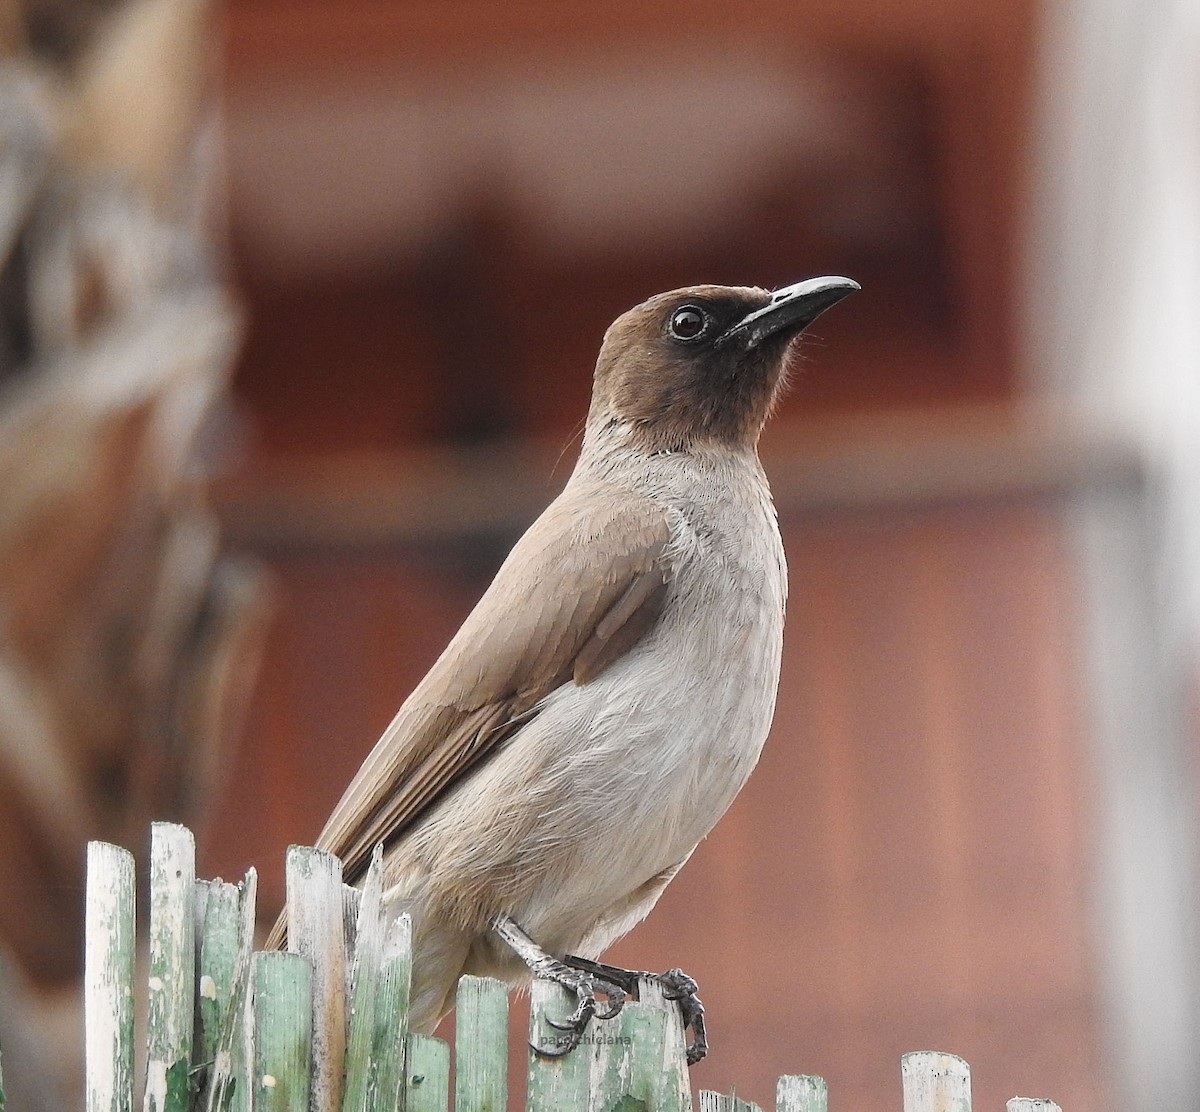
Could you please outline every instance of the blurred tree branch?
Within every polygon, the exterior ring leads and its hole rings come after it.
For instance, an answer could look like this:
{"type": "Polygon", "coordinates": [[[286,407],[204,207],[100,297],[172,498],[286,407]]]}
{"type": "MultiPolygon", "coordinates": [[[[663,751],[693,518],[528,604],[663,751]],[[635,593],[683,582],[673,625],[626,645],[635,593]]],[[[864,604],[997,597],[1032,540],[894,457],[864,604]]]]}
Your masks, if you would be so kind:
{"type": "Polygon", "coordinates": [[[22,895],[0,899],[0,940],[36,983],[72,979],[80,965],[83,843],[98,837],[139,847],[152,817],[198,822],[247,697],[266,614],[258,567],[224,553],[206,489],[219,454],[229,368],[239,334],[238,312],[220,282],[206,215],[206,127],[213,97],[207,51],[207,5],[197,0],[31,0],[0,19],[0,24],[0,272],[0,798],[0,891],[22,895]]]}

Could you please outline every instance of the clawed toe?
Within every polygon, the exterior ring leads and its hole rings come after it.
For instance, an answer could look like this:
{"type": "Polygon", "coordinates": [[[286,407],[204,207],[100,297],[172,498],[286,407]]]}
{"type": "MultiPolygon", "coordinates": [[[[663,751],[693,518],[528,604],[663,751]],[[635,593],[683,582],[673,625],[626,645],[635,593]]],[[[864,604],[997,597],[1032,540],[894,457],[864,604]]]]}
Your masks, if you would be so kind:
{"type": "Polygon", "coordinates": [[[577,1003],[575,1010],[567,1019],[560,1021],[547,1018],[545,1023],[563,1035],[553,1040],[552,1046],[541,1046],[531,1042],[530,1047],[540,1055],[548,1057],[562,1057],[578,1046],[589,1023],[598,1011],[593,978],[588,974],[557,961],[551,960],[539,964],[535,971],[540,978],[557,983],[576,997],[577,1003]]]}
{"type": "Polygon", "coordinates": [[[688,1064],[692,1065],[703,1059],[708,1051],[703,1005],[697,994],[699,984],[679,968],[672,968],[660,974],[624,969],[603,963],[569,955],[564,958],[564,963],[591,976],[596,983],[615,986],[622,994],[616,1013],[624,1005],[625,997],[635,995],[637,982],[641,978],[655,980],[662,986],[665,999],[678,1003],[685,1032],[690,1029],[693,1038],[686,1051],[688,1064]]]}
{"type": "Polygon", "coordinates": [[[562,1034],[550,1047],[529,1044],[540,1056],[561,1057],[580,1045],[589,1024],[593,1019],[603,1021],[612,1019],[619,1015],[626,1001],[626,993],[622,987],[593,977],[588,973],[557,962],[549,962],[537,969],[537,976],[558,984],[576,996],[577,1006],[573,1014],[564,1020],[545,1019],[546,1024],[562,1034]],[[597,999],[597,992],[606,999],[602,1007],[597,999]]]}
{"type": "Polygon", "coordinates": [[[679,1000],[695,995],[698,990],[698,983],[680,969],[674,968],[658,975],[657,979],[664,989],[664,997],[669,1000],[679,1000]]]}
{"type": "Polygon", "coordinates": [[[688,1065],[694,1065],[707,1055],[708,1047],[704,1018],[704,1007],[697,994],[698,986],[696,981],[678,968],[673,968],[659,975],[657,979],[664,988],[664,998],[678,1002],[685,1031],[690,1028],[694,1039],[686,1048],[688,1065]]]}
{"type": "Polygon", "coordinates": [[[581,1033],[596,1014],[596,1001],[592,992],[588,990],[580,990],[578,1006],[574,1013],[564,1021],[558,1021],[547,1017],[545,1021],[548,1025],[559,1031],[581,1033]]]}
{"type": "Polygon", "coordinates": [[[628,999],[629,995],[623,987],[606,982],[601,981],[596,983],[596,988],[606,997],[606,1005],[602,1010],[598,1005],[595,1014],[596,1019],[604,1021],[613,1019],[620,1015],[628,999]]]}
{"type": "Polygon", "coordinates": [[[563,1034],[550,1048],[530,1044],[535,1051],[543,1056],[561,1057],[580,1045],[591,1020],[607,1021],[619,1015],[626,1001],[626,995],[622,987],[593,979],[590,975],[567,969],[567,973],[575,975],[563,977],[541,974],[575,993],[578,1003],[574,1013],[565,1020],[544,1019],[547,1025],[563,1034]],[[605,1006],[601,1007],[596,997],[597,991],[606,998],[605,1006]]]}

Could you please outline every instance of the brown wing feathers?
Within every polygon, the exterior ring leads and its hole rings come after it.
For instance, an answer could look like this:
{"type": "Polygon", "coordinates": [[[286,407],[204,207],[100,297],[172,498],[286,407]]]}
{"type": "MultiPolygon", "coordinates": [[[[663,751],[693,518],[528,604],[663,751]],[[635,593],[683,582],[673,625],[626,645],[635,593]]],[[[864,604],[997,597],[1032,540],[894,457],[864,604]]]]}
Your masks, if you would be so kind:
{"type": "Polygon", "coordinates": [[[572,677],[577,684],[586,684],[632,647],[658,620],[666,593],[668,581],[662,551],[665,546],[661,544],[653,555],[650,567],[631,581],[624,593],[597,624],[593,632],[575,657],[572,677]]]}

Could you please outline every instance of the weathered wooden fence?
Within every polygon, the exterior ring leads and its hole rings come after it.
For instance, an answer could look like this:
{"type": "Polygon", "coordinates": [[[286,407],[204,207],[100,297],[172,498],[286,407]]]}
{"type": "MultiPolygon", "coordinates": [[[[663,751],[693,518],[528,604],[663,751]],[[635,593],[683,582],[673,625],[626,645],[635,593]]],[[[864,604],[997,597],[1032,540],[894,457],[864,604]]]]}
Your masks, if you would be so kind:
{"type": "MultiPolygon", "coordinates": [[[[382,903],[382,868],[377,853],[361,892],[343,885],[339,860],[316,850],[292,847],[286,863],[291,952],[254,952],[255,873],[238,885],[195,879],[193,835],[180,825],[157,824],[152,828],[150,909],[143,1112],[446,1112],[504,1112],[507,1100],[507,992],[500,982],[464,976],[457,991],[452,1095],[449,1044],[405,1031],[411,966],[408,920],[388,922],[382,903]]],[[[680,1015],[651,982],[643,982],[640,1000],[594,1029],[596,1036],[562,1059],[529,1054],[526,1112],[681,1112],[692,1109],[680,1015]]],[[[133,855],[113,845],[92,843],[88,852],[85,995],[87,1112],[132,1112],[135,1098],[135,900],[133,855]]],[[[968,1064],[953,1055],[921,1051],[902,1060],[903,1112],[971,1112],[968,1064]]],[[[797,1075],[777,1080],[777,1112],[826,1112],[826,1085],[819,1077],[797,1075]]],[[[530,1040],[540,1046],[555,1037],[545,1016],[562,1016],[573,1004],[557,986],[537,982],[533,990],[530,1040]]],[[[757,1106],[731,1096],[701,1091],[699,1112],[751,1112],[757,1106]]],[[[1059,1112],[1051,1101],[1013,1098],[1007,1112],[1059,1112]]]]}

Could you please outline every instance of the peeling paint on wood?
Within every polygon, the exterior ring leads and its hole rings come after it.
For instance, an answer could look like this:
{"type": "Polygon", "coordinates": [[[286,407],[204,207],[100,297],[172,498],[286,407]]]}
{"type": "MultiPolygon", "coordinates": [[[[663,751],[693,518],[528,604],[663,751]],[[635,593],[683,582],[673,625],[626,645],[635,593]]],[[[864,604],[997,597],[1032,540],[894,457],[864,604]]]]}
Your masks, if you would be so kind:
{"type": "MultiPolygon", "coordinates": [[[[182,827],[156,824],[152,841],[145,1112],[445,1112],[450,1106],[450,1047],[443,1040],[407,1033],[407,1011],[412,986],[411,921],[391,918],[383,901],[383,856],[375,854],[362,887],[350,896],[342,883],[340,863],[329,855],[293,847],[288,856],[289,940],[298,953],[253,953],[257,876],[251,869],[241,885],[195,880],[192,835],[182,827]]],[[[560,1058],[529,1052],[526,1112],[690,1112],[693,1106],[679,1006],[665,998],[658,980],[645,977],[617,1017],[592,1021],[579,1048],[560,1058]]],[[[95,842],[89,846],[85,991],[86,1037],[86,1112],[133,1112],[134,862],[127,850],[95,842]]],[[[507,1102],[507,991],[500,982],[465,976],[457,996],[454,1112],[505,1112],[507,1102]]],[[[901,1067],[904,1112],[971,1112],[970,1071],[964,1060],[938,1051],[904,1055],[901,1067]]],[[[529,1040],[537,1046],[551,1046],[562,1034],[550,1024],[570,1016],[576,1001],[556,984],[534,981],[529,1040]]],[[[777,1079],[775,1112],[828,1112],[828,1094],[820,1076],[790,1075],[777,1079]]],[[[758,1106],[732,1093],[699,1092],[698,1112],[760,1112],[758,1106]]],[[[1013,1098],[1005,1112],[1062,1112],[1049,1099],[1013,1098]]]]}

